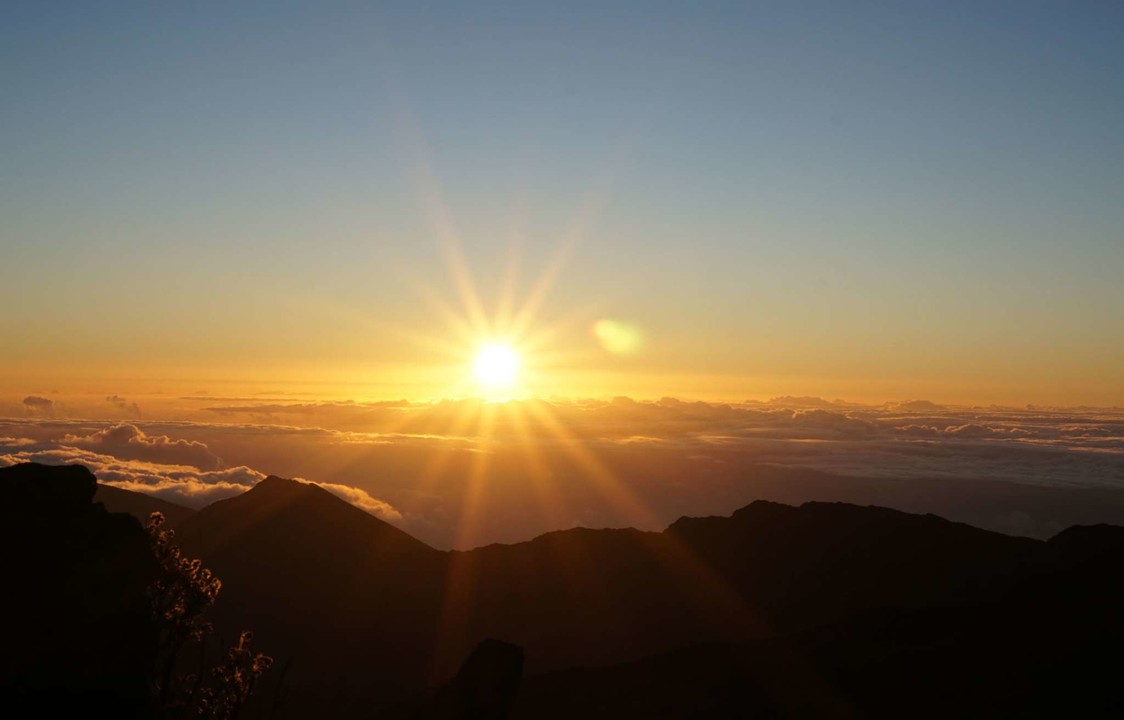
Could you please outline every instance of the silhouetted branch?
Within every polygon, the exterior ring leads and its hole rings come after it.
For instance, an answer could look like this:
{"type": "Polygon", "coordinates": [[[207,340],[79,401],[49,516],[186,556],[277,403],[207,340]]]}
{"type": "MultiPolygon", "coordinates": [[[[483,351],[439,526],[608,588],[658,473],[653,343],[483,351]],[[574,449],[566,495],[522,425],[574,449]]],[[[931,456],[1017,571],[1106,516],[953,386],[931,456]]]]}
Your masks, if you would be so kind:
{"type": "Polygon", "coordinates": [[[147,526],[154,554],[159,564],[158,576],[148,590],[154,616],[159,625],[159,653],[153,676],[153,691],[159,711],[165,719],[188,714],[213,720],[234,720],[240,713],[260,677],[272,664],[272,658],[251,650],[252,632],[245,631],[216,666],[207,671],[205,639],[215,628],[203,615],[213,606],[221,587],[221,581],[197,559],[187,559],[173,542],[174,532],[165,527],[165,518],[160,512],[153,512],[147,526]],[[190,641],[200,642],[199,670],[195,675],[176,675],[175,670],[181,650],[190,641]]]}

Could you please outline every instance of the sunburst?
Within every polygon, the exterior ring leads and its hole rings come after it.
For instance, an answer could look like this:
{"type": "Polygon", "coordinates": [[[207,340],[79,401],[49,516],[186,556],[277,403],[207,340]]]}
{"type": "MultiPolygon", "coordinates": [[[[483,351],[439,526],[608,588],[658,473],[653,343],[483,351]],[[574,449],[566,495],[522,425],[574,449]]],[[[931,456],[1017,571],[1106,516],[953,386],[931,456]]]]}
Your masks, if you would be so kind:
{"type": "MultiPolygon", "coordinates": [[[[540,504],[536,511],[562,528],[577,510],[567,507],[566,495],[544,454],[544,442],[563,453],[574,469],[592,480],[604,503],[635,527],[658,527],[656,515],[548,404],[534,398],[562,394],[555,374],[591,366],[606,349],[591,342],[564,348],[568,338],[589,336],[579,330],[592,327],[597,303],[570,310],[563,318],[547,319],[543,310],[551,290],[604,198],[598,196],[561,235],[557,248],[520,303],[518,295],[522,238],[516,233],[509,247],[505,271],[484,284],[498,290],[491,309],[483,300],[453,220],[441,196],[439,183],[421,151],[415,174],[432,231],[440,244],[453,295],[436,290],[430,281],[416,283],[420,294],[441,320],[441,333],[410,332],[410,337],[447,365],[460,369],[447,397],[462,398],[445,434],[473,441],[473,453],[461,482],[463,486],[454,522],[453,547],[465,547],[479,534],[491,485],[491,473],[498,453],[515,453],[540,504]]],[[[470,607],[476,578],[465,567],[455,564],[463,573],[448,577],[439,631],[445,651],[458,657],[458,629],[465,626],[463,614],[470,607]]],[[[437,451],[416,480],[416,490],[429,493],[438,482],[450,482],[447,471],[456,458],[452,452],[437,451]]],[[[630,339],[627,350],[637,344],[630,339]]]]}

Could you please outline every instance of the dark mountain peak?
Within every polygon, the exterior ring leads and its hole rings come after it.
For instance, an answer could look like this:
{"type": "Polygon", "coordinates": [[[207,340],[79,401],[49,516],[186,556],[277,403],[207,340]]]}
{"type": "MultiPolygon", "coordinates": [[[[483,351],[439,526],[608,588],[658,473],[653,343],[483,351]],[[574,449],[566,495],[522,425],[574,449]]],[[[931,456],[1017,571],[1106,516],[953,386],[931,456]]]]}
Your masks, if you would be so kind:
{"type": "Polygon", "coordinates": [[[1016,539],[930,514],[913,514],[886,507],[835,502],[812,501],[796,506],[765,500],[757,500],[737,510],[730,517],[714,516],[697,518],[682,517],[668,527],[667,532],[674,535],[697,532],[731,532],[759,534],[770,534],[800,531],[819,543],[835,534],[843,533],[851,537],[895,535],[902,533],[913,535],[925,535],[934,532],[948,537],[955,536],[991,537],[1000,541],[1009,539],[1015,542],[1038,542],[1027,539],[1016,539]]]}
{"type": "Polygon", "coordinates": [[[217,530],[239,526],[251,530],[263,523],[283,523],[289,525],[294,540],[300,537],[300,532],[314,529],[363,533],[367,532],[386,533],[403,536],[420,546],[429,548],[388,523],[353,505],[312,482],[269,476],[242,494],[210,504],[193,515],[189,524],[191,528],[210,526],[217,530]]]}
{"type": "MultiPolygon", "coordinates": [[[[447,555],[314,484],[270,476],[245,493],[207,505],[176,527],[176,538],[189,557],[198,557],[224,583],[213,612],[217,626],[235,634],[243,627],[253,627],[255,645],[269,649],[275,658],[295,658],[297,683],[320,688],[347,686],[355,690],[332,690],[335,707],[349,706],[353,691],[378,698],[431,672],[432,635],[438,623],[447,555]],[[253,623],[243,621],[247,612],[253,613],[253,623]]],[[[321,712],[325,700],[322,695],[296,716],[337,715],[321,712]]]]}
{"type": "Polygon", "coordinates": [[[260,481],[241,496],[245,505],[261,502],[271,505],[296,503],[307,508],[318,508],[325,512],[336,512],[347,513],[357,518],[368,518],[381,525],[388,525],[385,522],[356,507],[313,482],[284,478],[271,475],[260,481]]]}
{"type": "Polygon", "coordinates": [[[1019,575],[1026,561],[1043,547],[1041,541],[1011,537],[952,522],[933,515],[914,515],[886,508],[830,502],[810,502],[797,507],[768,502],[754,502],[728,517],[682,518],[666,532],[697,557],[706,559],[719,575],[731,579],[736,587],[758,600],[758,609],[767,611],[775,622],[812,625],[841,618],[865,608],[967,602],[1003,591],[1019,575]]]}
{"type": "Polygon", "coordinates": [[[97,488],[96,477],[84,466],[75,464],[55,466],[32,463],[23,463],[0,469],[0,489],[4,494],[6,501],[5,506],[13,511],[20,512],[20,506],[25,504],[44,505],[49,504],[55,507],[76,508],[90,506],[97,488]]]}
{"type": "Polygon", "coordinates": [[[619,542],[631,542],[658,535],[659,534],[629,527],[623,528],[599,528],[573,527],[544,533],[529,540],[515,543],[495,543],[463,551],[452,551],[456,554],[506,552],[510,549],[519,549],[532,551],[538,549],[555,548],[572,545],[582,545],[611,544],[619,542]]]}
{"type": "Polygon", "coordinates": [[[948,522],[934,515],[922,515],[909,513],[881,506],[865,505],[834,501],[808,501],[797,506],[763,500],[758,500],[737,510],[732,515],[730,519],[744,521],[763,518],[860,518],[866,520],[899,520],[909,518],[926,517],[948,522]]]}
{"type": "Polygon", "coordinates": [[[288,493],[299,492],[308,487],[309,483],[304,483],[297,480],[284,478],[278,476],[270,475],[256,484],[249,492],[261,494],[284,493],[288,493]]]}
{"type": "Polygon", "coordinates": [[[1060,532],[1047,542],[1047,546],[1057,555],[1071,561],[1094,561],[1108,556],[1117,557],[1124,554],[1124,527],[1106,524],[1074,526],[1060,532]]]}
{"type": "Polygon", "coordinates": [[[411,558],[441,554],[408,534],[312,483],[269,476],[244,493],[209,505],[185,520],[176,530],[185,549],[201,556],[218,570],[237,565],[255,556],[289,575],[297,566],[326,571],[331,567],[357,566],[376,555],[388,562],[393,555],[395,564],[411,558]]]}
{"type": "Polygon", "coordinates": [[[799,507],[778,502],[765,500],[756,500],[748,505],[738,509],[733,512],[729,519],[745,520],[766,517],[785,517],[799,511],[799,507]]]}
{"type": "Polygon", "coordinates": [[[339,503],[341,507],[349,504],[314,483],[271,475],[260,481],[241,496],[247,502],[292,502],[294,501],[339,503]]]}
{"type": "Polygon", "coordinates": [[[356,522],[385,525],[383,521],[356,507],[312,482],[269,475],[242,494],[213,503],[199,511],[198,515],[222,517],[251,514],[261,514],[270,515],[287,509],[295,512],[294,520],[312,522],[329,514],[339,513],[349,516],[356,522]]]}
{"type": "Polygon", "coordinates": [[[747,505],[734,511],[733,515],[737,515],[740,513],[746,513],[781,512],[785,512],[794,510],[798,507],[780,502],[765,500],[756,500],[747,505]]]}
{"type": "Polygon", "coordinates": [[[1088,544],[1093,545],[1110,544],[1124,547],[1124,527],[1108,524],[1097,524],[1095,525],[1075,525],[1060,532],[1047,542],[1052,545],[1070,545],[1074,546],[1088,544]]]}
{"type": "Polygon", "coordinates": [[[697,530],[703,528],[727,527],[733,524],[749,524],[764,520],[786,518],[799,511],[798,507],[768,500],[757,500],[737,510],[729,516],[706,516],[700,517],[682,516],[675,521],[665,529],[665,533],[676,535],[697,530]]]}

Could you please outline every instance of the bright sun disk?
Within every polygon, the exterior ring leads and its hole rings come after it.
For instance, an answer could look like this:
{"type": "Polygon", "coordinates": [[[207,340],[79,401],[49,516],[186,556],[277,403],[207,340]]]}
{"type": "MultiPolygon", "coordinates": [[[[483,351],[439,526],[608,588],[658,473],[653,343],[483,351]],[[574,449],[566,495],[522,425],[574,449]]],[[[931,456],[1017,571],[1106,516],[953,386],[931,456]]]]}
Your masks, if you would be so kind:
{"type": "Polygon", "coordinates": [[[475,375],[478,381],[486,388],[492,390],[511,388],[514,384],[518,373],[519,363],[519,357],[517,351],[510,346],[502,343],[490,343],[482,347],[477,354],[474,366],[475,375]]]}

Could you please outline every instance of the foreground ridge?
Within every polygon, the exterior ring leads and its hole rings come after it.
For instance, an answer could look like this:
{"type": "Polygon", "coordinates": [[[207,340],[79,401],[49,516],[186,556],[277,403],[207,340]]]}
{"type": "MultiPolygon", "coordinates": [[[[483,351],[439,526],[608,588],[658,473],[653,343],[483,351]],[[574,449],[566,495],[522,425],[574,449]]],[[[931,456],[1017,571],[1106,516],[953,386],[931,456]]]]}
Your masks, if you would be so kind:
{"type": "MultiPolygon", "coordinates": [[[[837,503],[810,502],[797,507],[758,500],[726,517],[680,518],[662,532],[575,529],[548,533],[525,543],[441,552],[311,484],[271,477],[250,491],[192,514],[177,529],[186,552],[202,557],[225,583],[214,613],[219,632],[249,625],[287,674],[263,678],[260,697],[284,697],[281,716],[416,716],[490,686],[513,717],[728,716],[736,711],[789,717],[1065,714],[1104,715],[1124,708],[1119,678],[1124,624],[1118,609],[1124,601],[1124,527],[1073,526],[1048,541],[1012,537],[927,515],[837,503]],[[457,670],[482,646],[490,671],[457,670]]],[[[18,502],[83,507],[76,492],[45,490],[39,498],[18,502]]],[[[44,479],[58,468],[7,471],[44,479]]],[[[89,485],[93,477],[69,468],[75,487],[89,485]]]]}

